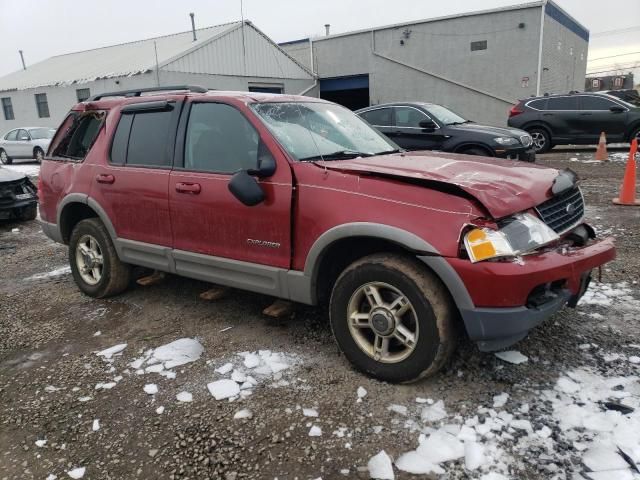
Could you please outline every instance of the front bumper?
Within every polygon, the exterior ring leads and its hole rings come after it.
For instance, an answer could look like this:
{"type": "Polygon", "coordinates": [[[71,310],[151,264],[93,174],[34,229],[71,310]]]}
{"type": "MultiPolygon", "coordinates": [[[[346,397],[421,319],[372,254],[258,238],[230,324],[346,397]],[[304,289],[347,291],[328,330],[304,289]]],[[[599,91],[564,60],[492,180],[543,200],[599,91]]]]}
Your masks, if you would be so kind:
{"type": "Polygon", "coordinates": [[[468,335],[484,351],[493,351],[513,344],[526,336],[529,331],[566,305],[574,306],[587,288],[592,270],[615,258],[615,250],[612,239],[606,239],[581,248],[574,248],[565,253],[560,249],[523,257],[521,262],[481,262],[473,264],[467,260],[451,258],[447,259],[466,287],[473,305],[459,307],[468,335]],[[542,290],[550,292],[542,303],[534,295],[542,290]]]}
{"type": "Polygon", "coordinates": [[[19,216],[20,212],[27,208],[37,205],[37,197],[33,197],[27,199],[14,201],[13,203],[0,205],[0,219],[3,220],[14,218],[19,216]]]}
{"type": "Polygon", "coordinates": [[[528,162],[535,162],[536,156],[535,150],[531,147],[517,147],[513,148],[503,147],[498,147],[495,151],[497,157],[501,158],[518,160],[528,162]]]}

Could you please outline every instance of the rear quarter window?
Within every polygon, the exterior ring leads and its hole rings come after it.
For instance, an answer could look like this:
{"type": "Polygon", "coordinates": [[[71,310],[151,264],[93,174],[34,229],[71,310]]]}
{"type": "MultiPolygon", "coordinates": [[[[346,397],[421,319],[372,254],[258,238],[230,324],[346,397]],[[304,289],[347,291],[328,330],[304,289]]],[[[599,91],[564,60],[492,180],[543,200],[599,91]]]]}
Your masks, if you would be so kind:
{"type": "Polygon", "coordinates": [[[92,111],[90,112],[74,112],[68,116],[60,128],[50,148],[51,157],[78,161],[82,161],[89,152],[95,141],[103,125],[106,114],[104,111],[92,111]]]}
{"type": "Polygon", "coordinates": [[[547,108],[547,100],[546,98],[544,99],[540,99],[531,101],[527,103],[527,106],[533,109],[538,110],[546,110],[547,108]]]}

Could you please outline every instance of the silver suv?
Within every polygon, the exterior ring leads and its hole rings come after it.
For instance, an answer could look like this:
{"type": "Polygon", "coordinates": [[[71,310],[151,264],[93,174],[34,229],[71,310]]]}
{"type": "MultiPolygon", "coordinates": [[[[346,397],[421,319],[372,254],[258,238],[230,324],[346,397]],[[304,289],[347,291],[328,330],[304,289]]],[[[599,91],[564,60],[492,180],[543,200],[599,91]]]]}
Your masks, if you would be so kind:
{"type": "Polygon", "coordinates": [[[0,138],[0,162],[3,164],[11,164],[14,159],[34,159],[40,164],[55,132],[55,129],[47,127],[24,127],[15,129],[10,131],[0,138]]]}

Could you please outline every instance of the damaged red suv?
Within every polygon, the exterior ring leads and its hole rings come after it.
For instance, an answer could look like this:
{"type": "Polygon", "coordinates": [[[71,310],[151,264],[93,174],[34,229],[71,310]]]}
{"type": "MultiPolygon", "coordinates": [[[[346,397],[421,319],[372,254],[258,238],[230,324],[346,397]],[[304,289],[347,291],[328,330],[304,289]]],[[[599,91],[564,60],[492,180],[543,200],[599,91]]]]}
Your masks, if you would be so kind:
{"type": "Polygon", "coordinates": [[[73,277],[82,291],[95,298],[116,295],[129,287],[132,267],[136,265],[312,305],[328,302],[332,329],[343,353],[360,370],[387,381],[404,382],[435,374],[454,351],[458,323],[481,350],[490,351],[510,346],[565,305],[574,306],[588,286],[591,271],[616,256],[611,239],[597,240],[593,229],[584,222],[584,201],[574,173],[534,165],[431,152],[405,153],[346,108],[319,99],[284,95],[211,91],[196,87],[168,87],[151,91],[139,90],[99,95],[75,106],[57,131],[40,172],[40,208],[45,234],[68,246],[73,277]]]}

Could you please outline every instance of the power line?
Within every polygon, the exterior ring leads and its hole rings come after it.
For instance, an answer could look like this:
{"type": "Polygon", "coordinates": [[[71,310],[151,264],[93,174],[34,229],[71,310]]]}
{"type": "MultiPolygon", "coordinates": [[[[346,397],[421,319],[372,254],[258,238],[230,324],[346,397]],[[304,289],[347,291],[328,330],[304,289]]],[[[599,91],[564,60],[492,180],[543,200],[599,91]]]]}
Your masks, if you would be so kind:
{"type": "Polygon", "coordinates": [[[592,62],[605,59],[614,58],[618,57],[627,56],[631,55],[640,54],[640,51],[636,51],[638,52],[632,52],[621,54],[608,56],[591,59],[587,60],[590,62],[592,62]]]}
{"type": "Polygon", "coordinates": [[[640,25],[636,26],[634,26],[626,28],[620,29],[611,30],[602,32],[598,32],[590,35],[591,38],[606,36],[610,35],[614,35],[626,33],[638,30],[640,30],[640,25]]]}
{"type": "Polygon", "coordinates": [[[593,72],[587,72],[587,75],[594,75],[601,74],[605,73],[618,72],[622,70],[633,70],[636,68],[640,68],[640,62],[635,65],[626,67],[616,68],[601,71],[593,72]]]}

